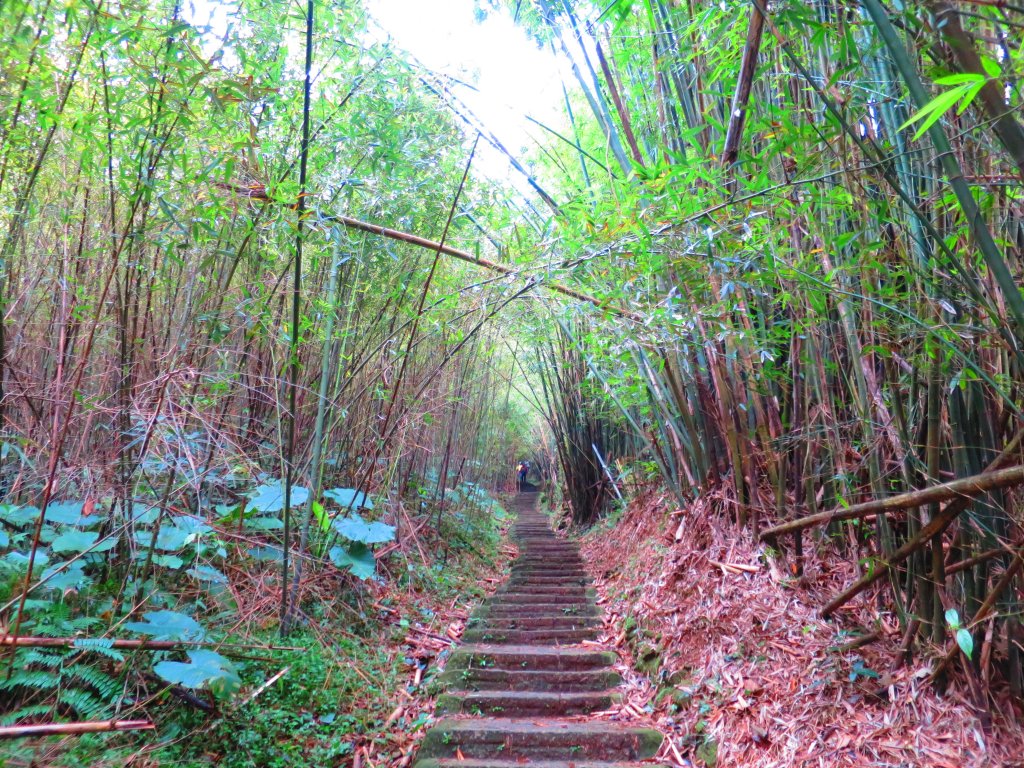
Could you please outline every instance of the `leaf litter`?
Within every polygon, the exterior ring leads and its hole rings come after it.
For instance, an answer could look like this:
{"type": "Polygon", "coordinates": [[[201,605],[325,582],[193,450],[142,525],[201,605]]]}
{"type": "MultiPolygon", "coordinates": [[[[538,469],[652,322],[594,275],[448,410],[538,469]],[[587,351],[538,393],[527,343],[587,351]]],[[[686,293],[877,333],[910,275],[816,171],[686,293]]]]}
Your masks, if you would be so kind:
{"type": "Polygon", "coordinates": [[[661,764],[778,768],[784,766],[935,766],[939,768],[1024,767],[1024,734],[1007,696],[994,700],[991,727],[987,734],[970,702],[963,680],[954,678],[944,695],[928,682],[932,664],[919,654],[908,666],[901,663],[900,632],[894,615],[880,614],[865,595],[831,623],[818,618],[817,609],[856,577],[854,566],[823,549],[805,554],[805,576],[791,577],[766,551],[715,513],[729,501],[711,494],[673,512],[664,496],[647,492],[628,506],[614,527],[598,525],[582,538],[582,553],[606,614],[603,640],[619,652],[626,696],[611,717],[643,715],[668,736],[658,759],[661,764]]]}

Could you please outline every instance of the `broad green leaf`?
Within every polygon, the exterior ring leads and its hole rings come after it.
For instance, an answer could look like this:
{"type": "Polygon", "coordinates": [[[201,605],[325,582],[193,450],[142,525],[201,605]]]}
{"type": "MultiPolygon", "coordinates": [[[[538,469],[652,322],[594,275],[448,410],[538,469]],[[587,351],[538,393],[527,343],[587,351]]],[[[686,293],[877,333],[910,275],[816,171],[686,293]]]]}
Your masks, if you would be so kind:
{"type": "MultiPolygon", "coordinates": [[[[165,524],[160,526],[160,531],[157,535],[156,548],[164,552],[177,552],[187,543],[190,532],[172,524],[165,524]]],[[[135,542],[138,546],[148,549],[153,541],[153,530],[135,530],[135,542]]]]}
{"type": "Polygon", "coordinates": [[[205,635],[203,628],[192,618],[184,614],[168,610],[144,613],[145,622],[129,622],[125,626],[128,630],[149,635],[158,640],[191,641],[201,641],[205,635]]]}
{"type": "Polygon", "coordinates": [[[262,561],[283,561],[283,549],[278,546],[268,546],[253,547],[248,550],[248,554],[255,559],[262,561]]]}
{"type": "Polygon", "coordinates": [[[340,568],[351,570],[353,575],[362,580],[370,578],[374,575],[376,562],[372,552],[366,546],[359,543],[353,543],[347,547],[341,546],[336,546],[331,549],[329,555],[333,563],[340,568]]]}
{"type": "MultiPolygon", "coordinates": [[[[13,551],[6,554],[4,560],[19,569],[26,569],[29,561],[29,554],[13,551]]],[[[35,557],[34,563],[34,568],[38,568],[46,565],[51,560],[45,552],[37,551],[35,557]]]]}
{"type": "MultiPolygon", "coordinates": [[[[263,513],[281,512],[284,508],[285,496],[284,482],[278,481],[273,483],[261,485],[254,490],[250,495],[249,507],[263,513]]],[[[290,501],[293,508],[300,507],[308,500],[309,490],[300,486],[293,486],[290,501]]]]}
{"type": "Polygon", "coordinates": [[[170,554],[153,554],[152,561],[155,565],[175,570],[179,569],[185,564],[182,558],[176,555],[170,554]]]}
{"type": "Polygon", "coordinates": [[[65,553],[69,552],[78,553],[82,552],[88,549],[98,540],[99,536],[98,532],[90,532],[73,529],[70,529],[60,534],[51,544],[51,550],[56,553],[65,553]]]}
{"type": "Polygon", "coordinates": [[[53,502],[48,505],[46,513],[46,521],[52,523],[85,527],[90,527],[100,522],[100,515],[82,515],[84,503],[80,501],[62,501],[60,502],[53,502]]]}
{"type": "Polygon", "coordinates": [[[211,650],[205,649],[188,650],[190,662],[162,661],[154,666],[154,671],[165,681],[188,688],[197,689],[207,687],[218,696],[228,696],[236,692],[241,686],[241,681],[233,665],[226,658],[211,650]]]}
{"type": "Polygon", "coordinates": [[[4,504],[0,506],[0,519],[9,524],[18,527],[24,526],[36,521],[39,515],[39,509],[32,506],[23,506],[4,504]]]}
{"type": "Polygon", "coordinates": [[[160,509],[154,506],[135,502],[132,506],[132,521],[138,524],[146,525],[155,522],[160,515],[160,509]]]}
{"type": "Polygon", "coordinates": [[[324,491],[323,495],[344,509],[357,509],[362,508],[369,509],[373,509],[372,501],[368,498],[366,494],[351,488],[332,488],[324,491]]]}
{"type": "Polygon", "coordinates": [[[359,514],[353,513],[344,518],[336,518],[333,522],[333,527],[339,534],[352,541],[367,544],[383,543],[393,541],[395,537],[395,527],[379,522],[367,522],[359,514]]]}
{"type": "Polygon", "coordinates": [[[960,626],[959,617],[958,613],[956,609],[947,609],[944,615],[947,623],[951,628],[955,629],[960,626]]]}
{"type": "Polygon", "coordinates": [[[246,523],[246,527],[252,530],[261,531],[284,529],[284,522],[278,518],[266,516],[254,518],[250,520],[246,523]]]}
{"type": "Polygon", "coordinates": [[[79,590],[91,584],[92,580],[84,573],[83,564],[79,561],[75,561],[64,570],[58,572],[66,563],[57,563],[43,572],[41,579],[49,579],[43,584],[42,589],[63,591],[69,589],[79,590]]]}
{"type": "Polygon", "coordinates": [[[189,569],[186,573],[196,579],[202,581],[206,581],[219,584],[224,584],[228,583],[228,579],[226,575],[217,569],[206,565],[198,565],[189,569]]]}
{"type": "Polygon", "coordinates": [[[5,548],[9,546],[10,542],[10,538],[8,534],[4,531],[0,530],[0,548],[5,548]]]}

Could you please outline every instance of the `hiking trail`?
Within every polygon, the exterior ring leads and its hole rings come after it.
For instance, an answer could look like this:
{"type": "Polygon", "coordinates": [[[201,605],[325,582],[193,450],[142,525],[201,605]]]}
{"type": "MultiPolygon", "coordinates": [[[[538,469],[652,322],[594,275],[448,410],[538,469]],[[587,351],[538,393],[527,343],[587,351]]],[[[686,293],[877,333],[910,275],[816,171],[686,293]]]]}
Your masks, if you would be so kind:
{"type": "Polygon", "coordinates": [[[475,612],[463,636],[463,644],[454,650],[441,679],[448,689],[438,700],[437,714],[444,716],[426,733],[414,768],[510,768],[532,764],[549,768],[623,765],[655,757],[664,737],[654,729],[585,716],[616,704],[621,680],[613,670],[616,654],[582,641],[595,641],[601,626],[601,616],[575,543],[557,538],[538,507],[538,493],[528,492],[517,495],[512,506],[518,515],[511,533],[520,550],[507,583],[475,612]]]}

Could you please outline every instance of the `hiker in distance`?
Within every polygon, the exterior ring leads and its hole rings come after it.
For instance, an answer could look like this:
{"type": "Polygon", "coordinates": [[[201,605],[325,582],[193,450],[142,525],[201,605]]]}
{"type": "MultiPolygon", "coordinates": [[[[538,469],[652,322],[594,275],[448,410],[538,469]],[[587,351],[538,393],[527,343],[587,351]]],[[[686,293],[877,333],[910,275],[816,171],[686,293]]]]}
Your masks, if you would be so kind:
{"type": "Polygon", "coordinates": [[[525,490],[527,474],[529,473],[530,465],[527,460],[522,460],[517,467],[518,488],[519,492],[525,490]]]}

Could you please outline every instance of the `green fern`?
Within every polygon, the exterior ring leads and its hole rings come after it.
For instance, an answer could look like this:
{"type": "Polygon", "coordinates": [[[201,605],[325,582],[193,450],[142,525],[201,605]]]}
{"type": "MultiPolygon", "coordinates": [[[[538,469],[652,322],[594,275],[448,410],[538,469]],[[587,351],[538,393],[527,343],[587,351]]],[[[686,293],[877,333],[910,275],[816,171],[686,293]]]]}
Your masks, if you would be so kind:
{"type": "Polygon", "coordinates": [[[94,667],[81,664],[74,664],[64,670],[65,677],[77,680],[91,687],[106,701],[112,701],[116,700],[122,689],[121,683],[115,678],[94,667]]]}
{"type": "Polygon", "coordinates": [[[0,717],[0,726],[10,726],[26,720],[31,720],[48,718],[51,714],[52,710],[52,705],[46,704],[22,707],[13,712],[0,717]]]}
{"type": "Polygon", "coordinates": [[[92,652],[96,653],[117,662],[123,662],[125,657],[123,653],[113,648],[113,640],[108,638],[81,638],[75,640],[73,647],[77,650],[92,652]]]}
{"type": "Polygon", "coordinates": [[[62,652],[55,652],[47,650],[31,649],[19,655],[17,663],[20,667],[25,668],[36,665],[51,668],[59,668],[64,662],[67,656],[62,652]]]}
{"type": "Polygon", "coordinates": [[[66,688],[59,691],[57,698],[62,707],[70,708],[79,717],[83,719],[102,719],[108,717],[111,711],[110,706],[92,694],[78,688],[66,688]]]}
{"type": "Polygon", "coordinates": [[[0,679],[0,691],[11,691],[21,688],[28,688],[38,690],[49,691],[57,688],[60,681],[60,676],[51,672],[39,670],[18,669],[14,672],[9,679],[0,679]]]}

